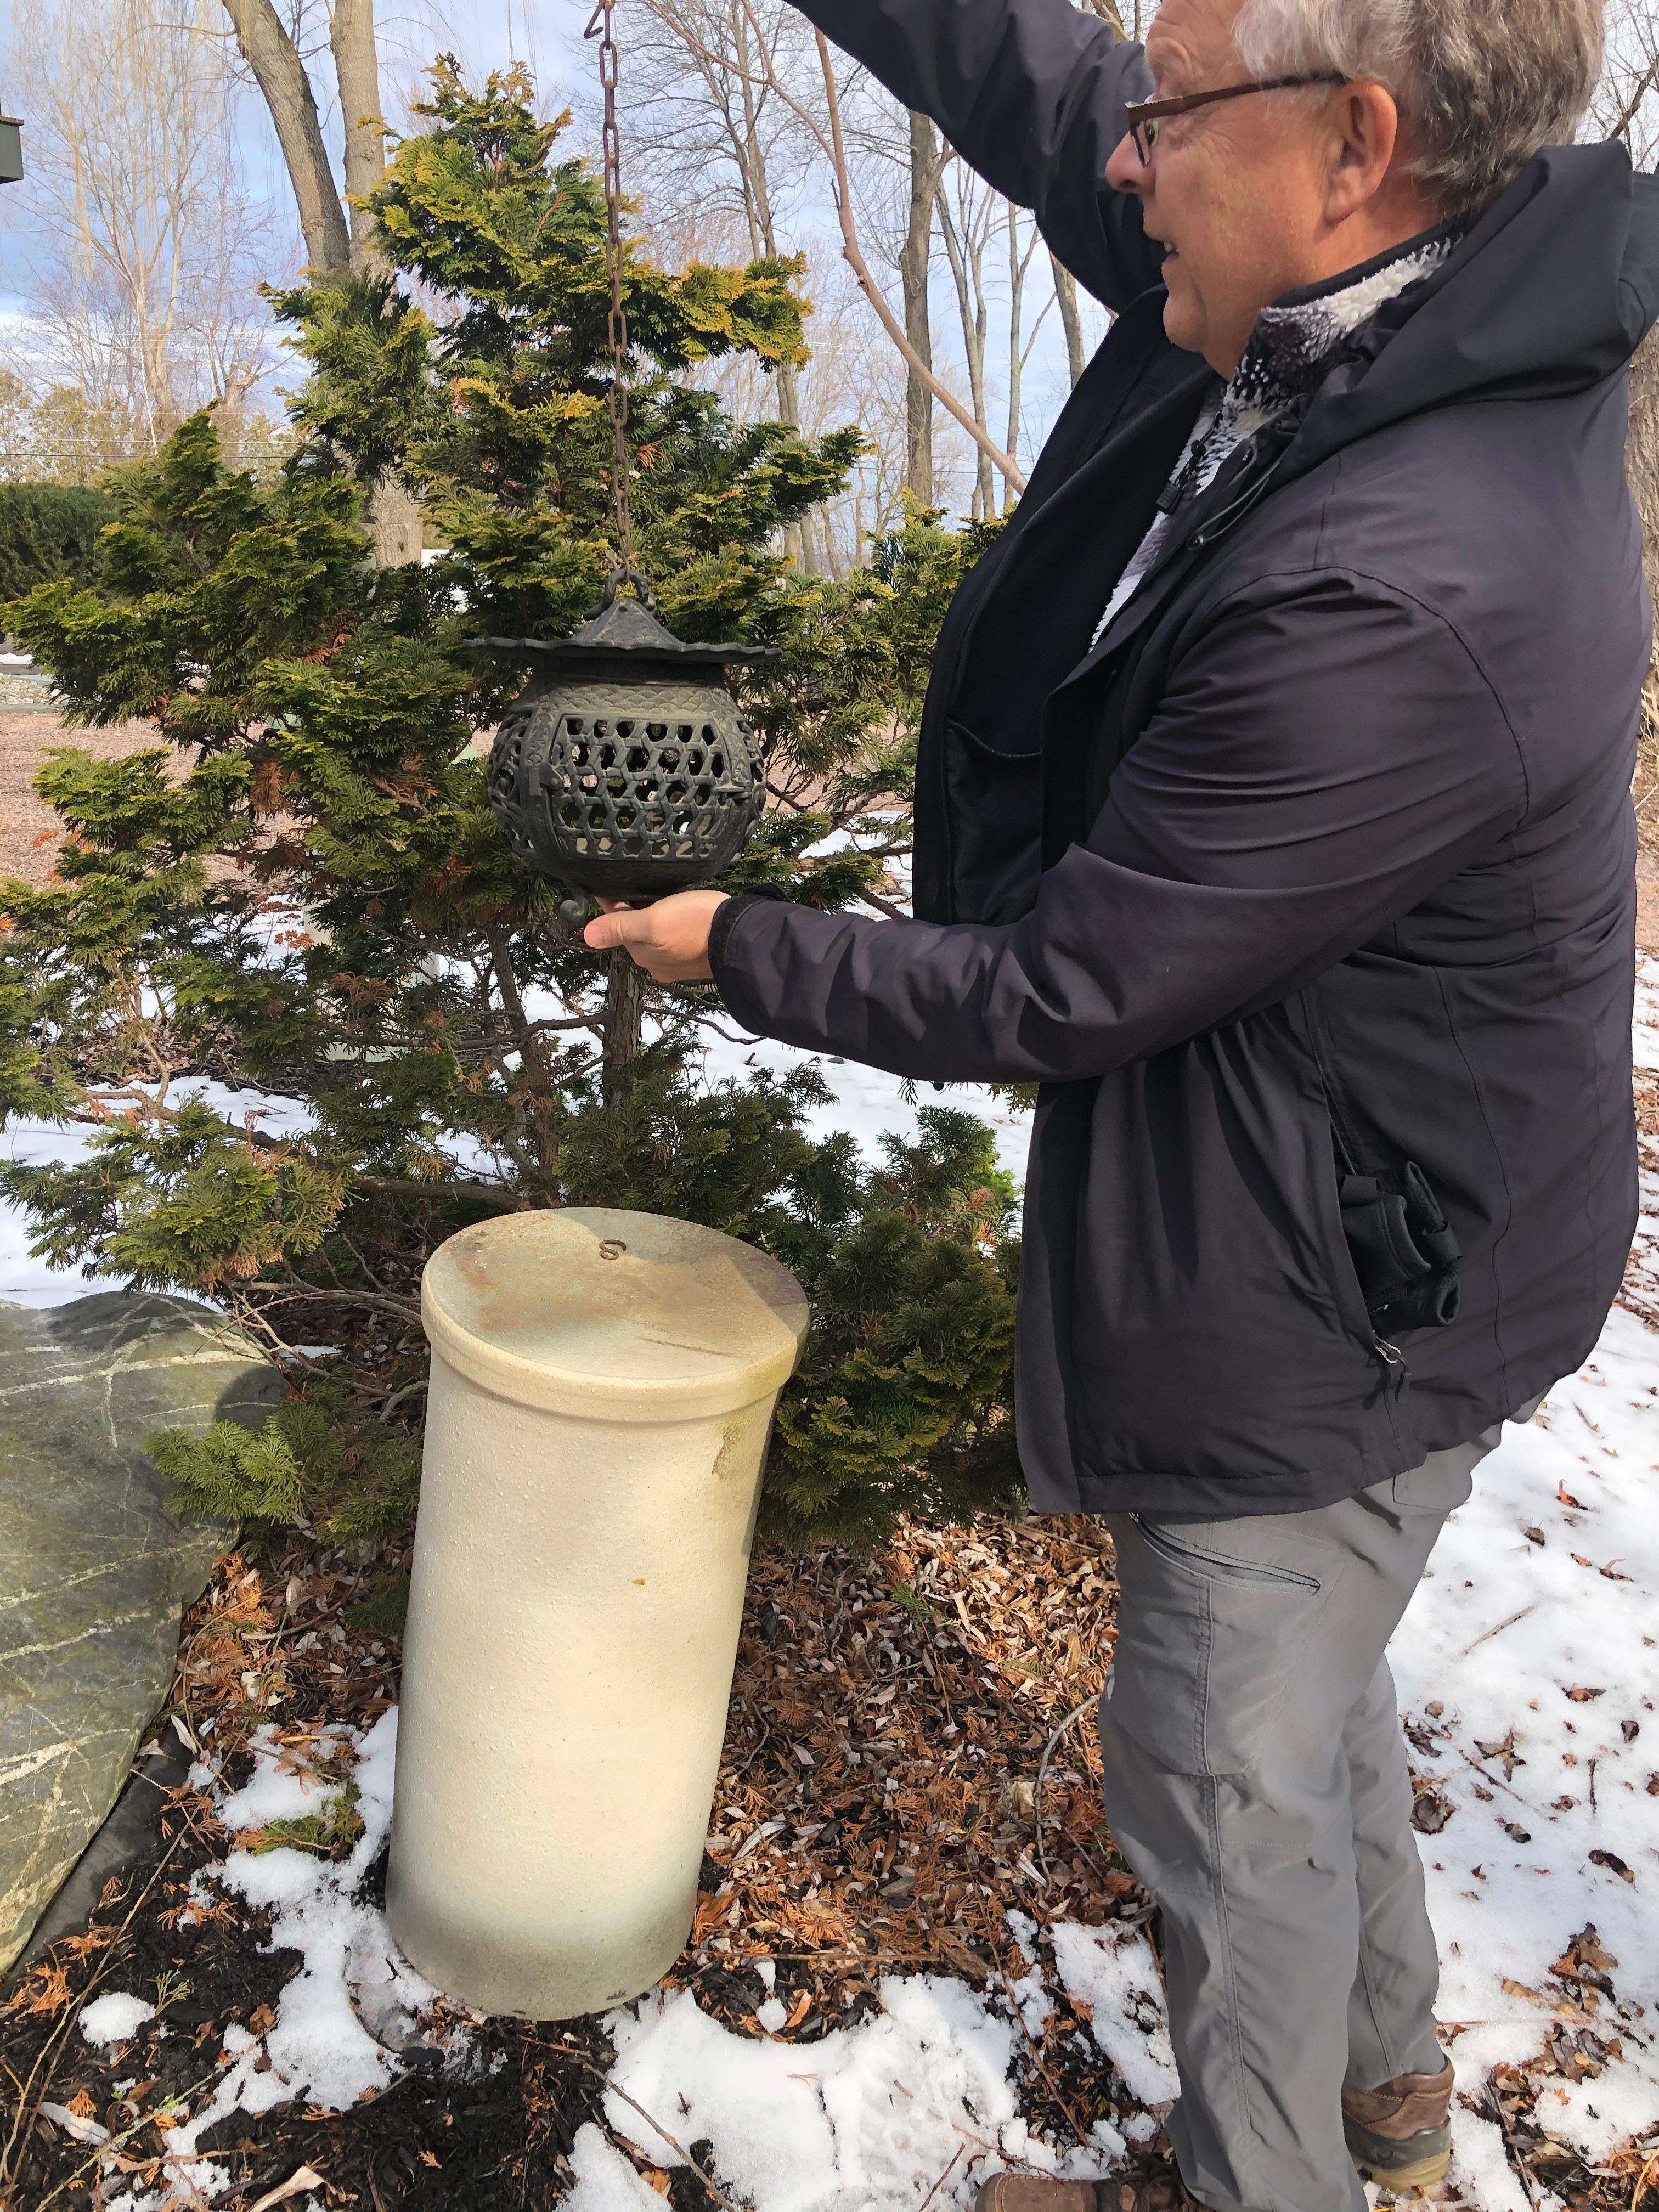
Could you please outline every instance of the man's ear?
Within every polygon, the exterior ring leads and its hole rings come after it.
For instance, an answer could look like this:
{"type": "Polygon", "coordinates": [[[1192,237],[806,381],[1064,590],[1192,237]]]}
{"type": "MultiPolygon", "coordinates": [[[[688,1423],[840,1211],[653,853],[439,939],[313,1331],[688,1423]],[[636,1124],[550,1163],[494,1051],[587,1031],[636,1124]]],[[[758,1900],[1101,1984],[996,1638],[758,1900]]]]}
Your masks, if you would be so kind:
{"type": "Polygon", "coordinates": [[[1360,80],[1344,87],[1333,104],[1331,118],[1332,140],[1325,208],[1326,220],[1334,228],[1362,211],[1379,193],[1389,174],[1400,134],[1400,117],[1395,99],[1384,87],[1372,80],[1360,80]]]}

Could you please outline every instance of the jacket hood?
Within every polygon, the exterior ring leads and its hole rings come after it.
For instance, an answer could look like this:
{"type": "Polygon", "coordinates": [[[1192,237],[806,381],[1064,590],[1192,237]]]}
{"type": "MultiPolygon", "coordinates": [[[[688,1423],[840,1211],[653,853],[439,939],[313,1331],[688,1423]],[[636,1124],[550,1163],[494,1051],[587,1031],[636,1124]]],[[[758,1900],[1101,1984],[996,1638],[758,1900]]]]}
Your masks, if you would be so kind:
{"type": "Polygon", "coordinates": [[[1322,385],[1308,411],[1287,473],[1301,474],[1343,446],[1425,409],[1479,399],[1553,398],[1589,388],[1622,369],[1659,313],[1659,179],[1634,172],[1622,145],[1601,143],[1544,149],[1475,220],[1442,267],[1384,306],[1322,385]]]}

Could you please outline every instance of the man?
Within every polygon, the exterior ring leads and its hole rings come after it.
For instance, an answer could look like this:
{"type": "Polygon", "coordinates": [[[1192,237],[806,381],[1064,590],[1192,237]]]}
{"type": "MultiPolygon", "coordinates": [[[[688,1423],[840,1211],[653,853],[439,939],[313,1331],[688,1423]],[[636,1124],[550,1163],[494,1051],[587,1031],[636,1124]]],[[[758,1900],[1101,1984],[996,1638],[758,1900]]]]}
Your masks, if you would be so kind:
{"type": "Polygon", "coordinates": [[[868,920],[699,891],[589,925],[665,979],[708,975],[752,1030],[924,1079],[1041,1079],[1026,1195],[1018,1400],[1021,1456],[1038,1510],[1104,1512],[1118,1545],[1121,1626],[1101,1718],[1107,1814],[1127,1858],[1159,1900],[1181,2099],[1169,2123],[1180,2171],[1097,2185],[997,2176],[981,2192],[986,2212],[1149,2212],[1191,2195],[1215,2212],[1359,2212],[1362,2170],[1400,2187],[1444,2174],[1452,2079],[1431,2021],[1437,1974],[1386,1647],[1439,1528],[1500,1430],[1589,1352],[1618,1285],[1636,1213],[1629,1048],[1633,957],[1632,751],[1650,640],[1637,523],[1623,482],[1626,362],[1659,303],[1659,191],[1613,145],[1568,146],[1597,75],[1596,0],[1166,0],[1141,51],[1063,0],[799,0],[810,15],[1039,221],[1059,256],[1116,314],[1000,538],[965,582],[942,632],[919,753],[916,921],[868,920]]]}

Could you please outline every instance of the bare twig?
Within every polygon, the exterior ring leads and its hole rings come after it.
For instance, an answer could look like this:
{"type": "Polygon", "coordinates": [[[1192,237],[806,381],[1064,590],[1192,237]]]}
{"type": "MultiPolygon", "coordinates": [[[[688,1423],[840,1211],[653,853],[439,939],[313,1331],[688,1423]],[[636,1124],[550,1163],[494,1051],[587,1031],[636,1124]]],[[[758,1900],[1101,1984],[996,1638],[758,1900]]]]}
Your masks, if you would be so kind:
{"type": "Polygon", "coordinates": [[[1659,54],[1656,54],[1642,75],[1608,135],[1609,140],[1624,138],[1644,100],[1659,78],[1659,54]]]}
{"type": "Polygon", "coordinates": [[[176,1852],[196,1827],[196,1814],[187,1812],[185,1826],[167,1848],[112,1937],[101,1960],[76,2000],[66,2005],[63,2019],[45,2043],[20,2091],[13,2124],[0,2157],[0,2184],[15,2178],[10,2170],[13,2155],[24,2125],[32,2124],[40,2100],[50,2085],[57,2061],[58,2047],[94,1988],[114,1964],[121,1940],[176,1852]],[[33,2110],[27,2101],[42,2064],[47,2065],[33,2110]]]}
{"type": "Polygon", "coordinates": [[[1039,2047],[1026,2024],[1018,2002],[1006,1974],[999,1971],[999,1977],[1037,2070],[1051,2092],[1081,2145],[1087,2146],[1091,2140],[1089,2131],[1082,2126],[1044,2062],[1039,2047]]]}
{"type": "MultiPolygon", "coordinates": [[[[839,100],[829,45],[822,31],[815,29],[830,125],[830,140],[825,149],[832,163],[832,187],[846,261],[882,326],[907,366],[988,456],[1016,492],[1024,492],[1028,480],[1015,461],[939,379],[913,345],[887,304],[864,258],[856,228],[842,132],[839,100]]],[[[825,143],[815,125],[811,125],[822,147],[825,143]]]]}
{"type": "Polygon", "coordinates": [[[329,1290],[303,1286],[265,1296],[263,1285],[244,1285],[239,1294],[244,1300],[258,1295],[258,1304],[249,1310],[258,1313],[272,1307],[296,1303],[328,1303],[386,1311],[406,1322],[421,1322],[420,1307],[415,1303],[374,1293],[329,1290]]]}
{"type": "Polygon", "coordinates": [[[917,2209],[917,2212],[927,2212],[927,2209],[962,2158],[964,2146],[959,2142],[946,2166],[935,2181],[917,2209]]]}
{"type": "Polygon", "coordinates": [[[1093,1692],[1067,1714],[1049,1735],[1040,1761],[1036,1788],[1034,1812],[1038,1858],[1045,1882],[1051,1881],[1046,1854],[1046,1847],[1042,1829],[1042,1801],[1048,1770],[1054,1753],[1061,1738],[1076,1722],[1099,1704],[1099,1692],[1093,1692]]]}
{"type": "Polygon", "coordinates": [[[1534,1604],[1528,1604],[1486,1631],[1465,1647],[1462,1656],[1468,1656],[1480,1644],[1498,1634],[1527,1616],[1534,1607],[1534,1604]]]}
{"type": "Polygon", "coordinates": [[[821,32],[815,32],[824,83],[830,128],[828,137],[814,117],[787,90],[776,74],[769,48],[748,0],[740,3],[755,33],[765,76],[752,76],[729,58],[713,54],[684,26],[676,24],[677,33],[686,45],[725,73],[770,89],[807,129],[830,164],[832,188],[846,260],[883,328],[908,368],[994,463],[1017,492],[1024,490],[1027,479],[1016,463],[939,379],[911,343],[874,280],[863,255],[856,228],[834,70],[828,44],[821,32]]]}
{"type": "Polygon", "coordinates": [[[582,2055],[562,2045],[545,2045],[568,2058],[599,2080],[607,2094],[613,2094],[635,2112],[695,2172],[710,2196],[730,2212],[746,2212],[720,2189],[710,2173],[646,2108],[615,2082],[609,2075],[582,2055]]]}

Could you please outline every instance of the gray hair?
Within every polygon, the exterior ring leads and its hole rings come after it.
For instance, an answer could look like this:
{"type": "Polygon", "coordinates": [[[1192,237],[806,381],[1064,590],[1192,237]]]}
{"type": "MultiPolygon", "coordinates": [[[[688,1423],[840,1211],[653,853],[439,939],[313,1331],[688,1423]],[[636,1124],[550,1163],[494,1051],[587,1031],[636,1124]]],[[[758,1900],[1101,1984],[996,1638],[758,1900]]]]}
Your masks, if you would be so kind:
{"type": "Polygon", "coordinates": [[[1447,216],[1472,210],[1501,191],[1542,145],[1570,142],[1595,88],[1601,66],[1604,0],[1243,0],[1233,28],[1234,48],[1253,77],[1328,71],[1378,81],[1392,93],[1419,146],[1409,169],[1425,192],[1447,216]]]}

